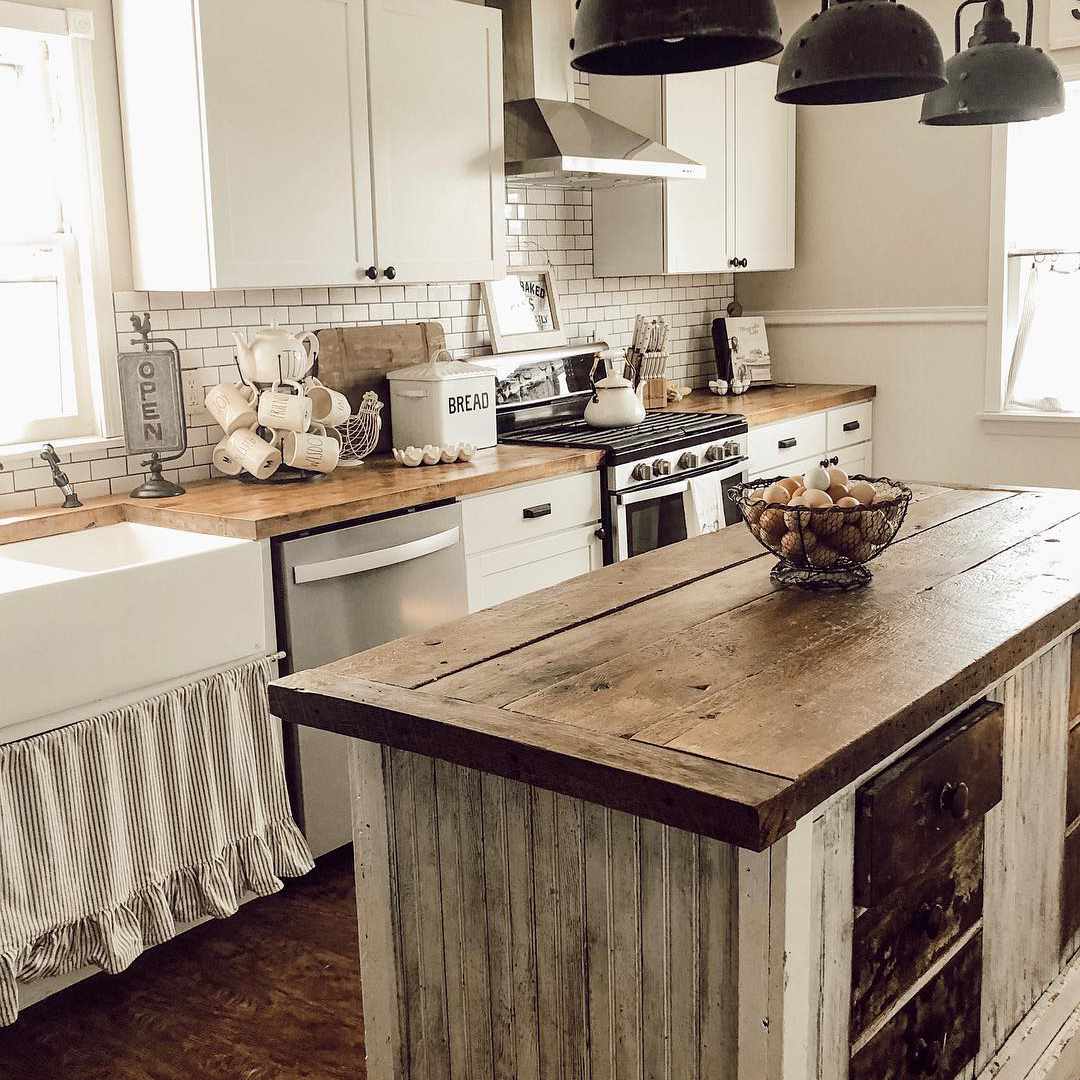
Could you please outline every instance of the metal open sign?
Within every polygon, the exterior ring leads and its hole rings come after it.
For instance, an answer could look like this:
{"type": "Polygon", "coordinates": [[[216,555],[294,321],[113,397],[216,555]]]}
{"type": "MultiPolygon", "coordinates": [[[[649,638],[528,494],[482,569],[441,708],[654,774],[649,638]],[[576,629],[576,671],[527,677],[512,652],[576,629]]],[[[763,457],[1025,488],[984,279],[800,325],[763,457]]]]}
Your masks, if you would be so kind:
{"type": "Polygon", "coordinates": [[[179,358],[171,349],[120,353],[118,360],[125,439],[129,453],[157,452],[161,454],[180,453],[185,449],[183,406],[180,393],[179,358]]]}

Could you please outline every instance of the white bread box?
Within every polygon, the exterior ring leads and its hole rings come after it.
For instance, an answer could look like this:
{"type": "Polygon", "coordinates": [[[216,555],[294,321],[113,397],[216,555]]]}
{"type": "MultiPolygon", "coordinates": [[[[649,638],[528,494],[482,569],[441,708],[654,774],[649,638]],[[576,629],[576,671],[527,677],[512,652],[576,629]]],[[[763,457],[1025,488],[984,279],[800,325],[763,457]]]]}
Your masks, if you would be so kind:
{"type": "Polygon", "coordinates": [[[495,402],[496,390],[494,370],[468,362],[453,360],[445,349],[432,362],[392,370],[386,375],[390,384],[391,425],[393,446],[399,449],[430,444],[441,446],[468,442],[478,449],[495,445],[497,440],[495,402]]]}

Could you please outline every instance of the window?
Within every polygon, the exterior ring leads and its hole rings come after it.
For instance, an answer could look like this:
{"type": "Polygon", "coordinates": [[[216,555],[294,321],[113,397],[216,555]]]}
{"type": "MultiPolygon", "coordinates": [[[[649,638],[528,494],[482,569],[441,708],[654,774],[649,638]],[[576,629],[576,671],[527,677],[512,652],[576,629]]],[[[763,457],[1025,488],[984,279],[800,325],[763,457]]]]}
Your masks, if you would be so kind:
{"type": "Polygon", "coordinates": [[[1066,113],[1053,118],[1011,126],[1008,133],[1005,218],[1006,256],[1005,293],[1004,403],[1006,410],[1080,414],[1080,186],[1080,82],[1068,85],[1066,113]]]}
{"type": "Polygon", "coordinates": [[[56,24],[61,34],[0,25],[0,143],[5,149],[5,166],[0,171],[0,379],[6,391],[0,395],[0,444],[105,434],[108,389],[101,375],[105,334],[99,335],[95,296],[108,297],[107,270],[101,282],[105,239],[92,234],[92,177],[97,158],[89,152],[97,125],[86,125],[87,107],[89,60],[81,64],[75,50],[89,44],[68,37],[66,13],[21,5],[3,5],[31,27],[56,24]]]}

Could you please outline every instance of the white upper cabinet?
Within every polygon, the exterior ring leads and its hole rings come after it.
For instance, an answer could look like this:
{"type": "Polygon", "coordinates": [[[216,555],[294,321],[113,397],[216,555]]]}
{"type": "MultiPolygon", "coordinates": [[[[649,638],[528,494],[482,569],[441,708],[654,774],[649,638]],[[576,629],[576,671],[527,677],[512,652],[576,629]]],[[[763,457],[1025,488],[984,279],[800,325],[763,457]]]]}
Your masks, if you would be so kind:
{"type": "Polygon", "coordinates": [[[679,75],[631,78],[593,75],[591,79],[591,106],[600,113],[655,139],[707,166],[705,181],[674,180],[594,192],[594,265],[597,276],[791,269],[794,265],[795,108],[774,101],[776,68],[764,62],[732,68],[679,75]]]}
{"type": "Polygon", "coordinates": [[[257,287],[398,280],[476,280],[504,273],[500,13],[450,0],[154,0],[114,0],[136,288],[162,290],[257,287]]]}

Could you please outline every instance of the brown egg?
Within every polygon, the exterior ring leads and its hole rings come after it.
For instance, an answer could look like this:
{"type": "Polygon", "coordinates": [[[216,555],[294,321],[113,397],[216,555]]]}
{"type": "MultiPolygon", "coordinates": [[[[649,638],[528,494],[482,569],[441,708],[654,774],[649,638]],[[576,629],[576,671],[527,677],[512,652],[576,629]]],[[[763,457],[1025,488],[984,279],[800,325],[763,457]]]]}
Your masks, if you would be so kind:
{"type": "Polygon", "coordinates": [[[864,481],[855,481],[850,486],[850,495],[863,505],[872,505],[877,492],[874,486],[868,482],[864,481]]]}
{"type": "Polygon", "coordinates": [[[892,536],[892,527],[884,514],[875,511],[863,515],[862,530],[868,541],[876,545],[887,543],[892,536]]]}
{"type": "Polygon", "coordinates": [[[850,493],[849,489],[846,484],[833,482],[829,487],[827,491],[834,503],[838,503],[840,499],[849,497],[850,493]]]}
{"type": "Polygon", "coordinates": [[[861,552],[865,545],[865,538],[861,530],[857,525],[846,524],[836,534],[832,542],[838,553],[856,559],[862,558],[861,552]]]}
{"type": "Polygon", "coordinates": [[[801,476],[792,476],[780,481],[779,484],[787,489],[790,494],[795,494],[798,489],[803,486],[801,476]]]}
{"type": "Polygon", "coordinates": [[[819,542],[808,554],[808,559],[812,567],[820,569],[829,569],[835,567],[839,560],[839,555],[835,549],[825,544],[819,542]]]}
{"type": "Polygon", "coordinates": [[[763,531],[776,541],[786,532],[785,512],[776,508],[768,508],[762,514],[758,524],[763,531]]]}
{"type": "Polygon", "coordinates": [[[767,503],[774,504],[787,504],[791,496],[789,491],[783,484],[777,483],[771,485],[764,490],[762,497],[767,503]]]}
{"type": "Polygon", "coordinates": [[[813,508],[822,508],[833,506],[833,501],[829,495],[824,491],[816,489],[808,489],[802,497],[803,505],[813,508]]]}
{"type": "Polygon", "coordinates": [[[786,557],[795,560],[801,560],[808,552],[816,547],[817,539],[813,532],[804,529],[800,531],[787,531],[781,541],[781,550],[786,557]]]}
{"type": "Polygon", "coordinates": [[[821,537],[825,538],[833,536],[843,527],[846,519],[844,513],[833,506],[814,515],[813,527],[815,532],[821,537]]]}
{"type": "Polygon", "coordinates": [[[836,506],[843,508],[853,508],[861,505],[857,500],[849,495],[838,500],[836,500],[836,506]]]}
{"type": "Polygon", "coordinates": [[[842,486],[847,487],[849,483],[849,478],[847,473],[843,469],[833,466],[828,469],[831,480],[831,485],[842,486]]]}
{"type": "Polygon", "coordinates": [[[796,490],[793,497],[796,496],[801,496],[806,493],[807,489],[804,485],[800,484],[796,490]]]}

